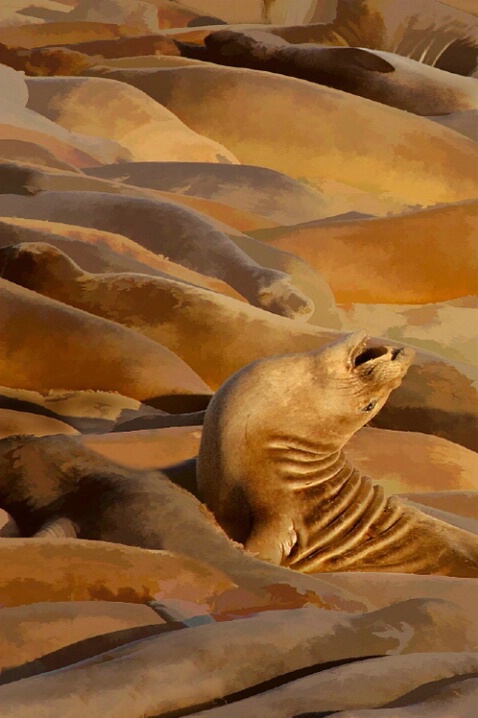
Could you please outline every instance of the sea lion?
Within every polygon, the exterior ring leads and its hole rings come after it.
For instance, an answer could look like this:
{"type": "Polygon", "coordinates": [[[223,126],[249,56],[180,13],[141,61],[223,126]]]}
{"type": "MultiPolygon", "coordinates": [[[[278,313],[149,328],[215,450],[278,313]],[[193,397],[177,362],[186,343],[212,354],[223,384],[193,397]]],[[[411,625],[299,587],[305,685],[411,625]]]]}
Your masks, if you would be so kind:
{"type": "Polygon", "coordinates": [[[197,476],[199,493],[228,535],[265,559],[304,572],[356,570],[373,570],[478,577],[478,539],[472,534],[431,518],[393,497],[386,500],[381,489],[347,462],[342,449],[353,434],[379,412],[392,390],[398,387],[413,359],[414,350],[387,346],[368,347],[365,332],[358,332],[318,352],[288,355],[254,363],[232,377],[216,392],[206,412],[198,459],[197,476]]]}
{"type": "Polygon", "coordinates": [[[330,215],[327,202],[321,194],[310,187],[279,172],[257,166],[240,164],[185,162],[149,162],[129,162],[86,168],[84,173],[92,176],[127,182],[130,185],[172,192],[177,196],[181,195],[194,196],[221,202],[240,210],[251,211],[283,225],[288,225],[300,222],[312,221],[330,215]]]}
{"type": "Polygon", "coordinates": [[[27,85],[29,96],[27,107],[72,132],[90,134],[105,140],[114,140],[129,151],[131,159],[136,161],[163,160],[171,161],[192,160],[211,162],[238,163],[234,154],[220,144],[191,130],[171,112],[151,99],[148,95],[133,87],[117,82],[109,82],[102,78],[86,77],[28,77],[27,85]],[[97,110],[98,94],[104,98],[105,105],[100,114],[97,110]]]}
{"type": "Polygon", "coordinates": [[[121,235],[100,230],[61,223],[12,217],[7,218],[3,217],[0,221],[0,247],[25,242],[46,242],[61,250],[86,271],[96,273],[119,272],[131,272],[155,276],[173,277],[187,283],[211,289],[244,302],[245,300],[238,292],[221,280],[194,271],[150,251],[121,235]]]}
{"type": "Polygon", "coordinates": [[[70,223],[120,233],[151,250],[196,271],[221,279],[234,288],[252,304],[285,316],[307,318],[315,311],[312,302],[298,289],[294,287],[285,273],[261,266],[236,246],[228,236],[214,227],[207,218],[192,210],[172,202],[98,192],[42,192],[30,198],[29,204],[22,202],[21,195],[0,195],[0,215],[43,219],[70,223]]]}
{"type": "MultiPolygon", "coordinates": [[[[254,606],[279,602],[293,606],[302,606],[309,602],[333,610],[363,611],[366,605],[349,592],[329,590],[328,582],[266,563],[245,553],[227,537],[208,510],[190,493],[170,481],[164,473],[157,471],[144,472],[125,468],[76,441],[76,437],[16,437],[0,440],[0,504],[17,523],[22,536],[33,536],[50,522],[65,518],[75,527],[78,537],[86,539],[91,555],[81,564],[86,576],[90,575],[94,548],[90,540],[104,541],[156,550],[176,552],[208,564],[221,571],[242,588],[255,593],[254,606]]],[[[66,599],[71,593],[70,561],[65,563],[61,548],[62,538],[26,540],[17,544],[17,552],[27,560],[27,549],[51,556],[56,550],[59,562],[53,564],[61,577],[54,580],[38,559],[32,562],[36,586],[44,597],[53,588],[66,599]]],[[[142,582],[117,572],[106,581],[76,579],[75,587],[78,597],[103,599],[109,596],[118,600],[151,600],[151,592],[142,590],[142,582]]],[[[0,562],[23,597],[26,584],[18,570],[18,561],[5,559],[0,562]]],[[[82,551],[76,539],[69,539],[72,554],[82,551]]],[[[121,556],[122,547],[115,546],[112,554],[105,545],[106,556],[121,556]]],[[[155,570],[149,569],[144,572],[149,581],[156,581],[155,570]]],[[[14,550],[14,545],[8,541],[0,550],[14,550]]],[[[102,562],[98,570],[105,570],[102,562]]]]}
{"type": "Polygon", "coordinates": [[[434,208],[422,209],[390,217],[312,223],[291,227],[261,230],[252,233],[256,239],[297,255],[321,272],[331,287],[338,303],[424,304],[444,301],[478,293],[478,201],[474,199],[464,202],[450,203],[434,208]],[[429,251],[433,251],[434,263],[429,262],[429,251]],[[460,241],[449,242],[452,235],[460,241]]]}
{"type": "Polygon", "coordinates": [[[53,389],[116,391],[139,401],[165,398],[165,404],[157,407],[165,409],[176,402],[178,412],[204,409],[212,392],[206,384],[178,357],[161,345],[127,328],[27,290],[0,278],[1,318],[4,328],[1,334],[1,365],[2,381],[11,387],[43,392],[53,389]],[[45,342],[44,330],[47,325],[49,341],[45,342]],[[102,347],[95,351],[99,341],[102,347]]]}
{"type": "Polygon", "coordinates": [[[212,33],[205,40],[205,48],[176,41],[184,56],[236,67],[243,67],[295,77],[358,95],[397,108],[420,115],[442,115],[462,110],[476,109],[478,105],[477,93],[473,78],[461,77],[407,58],[388,52],[351,47],[330,47],[313,44],[290,44],[283,40],[280,44],[268,33],[244,33],[225,30],[212,33]]]}
{"type": "MultiPolygon", "coordinates": [[[[478,51],[478,22],[474,15],[449,6],[453,3],[438,2],[434,0],[401,0],[400,6],[393,0],[329,0],[325,2],[317,2],[312,14],[306,23],[296,17],[290,22],[284,23],[283,6],[275,16],[274,24],[243,24],[230,29],[242,31],[264,31],[282,38],[291,43],[311,43],[338,46],[363,47],[391,52],[461,75],[470,75],[476,67],[478,51]]],[[[204,43],[206,37],[218,29],[212,26],[198,29],[179,28],[169,33],[170,37],[197,44],[204,43]]],[[[236,22],[259,23],[258,19],[244,18],[236,22]]],[[[291,14],[298,7],[289,5],[291,14]]]]}
{"type": "MultiPolygon", "coordinates": [[[[414,206],[470,199],[476,196],[476,170],[478,155],[476,143],[426,119],[361,97],[294,78],[248,69],[205,64],[201,66],[159,69],[113,69],[97,72],[98,76],[129,83],[148,94],[175,114],[192,129],[224,145],[244,164],[258,164],[306,181],[322,192],[324,184],[333,180],[372,195],[382,203],[381,214],[414,206]],[[195,98],[199,93],[203,99],[199,110],[195,98]],[[369,139],[373,125],[373,144],[369,139]],[[389,171],[392,156],[394,171],[389,171]]],[[[88,76],[97,74],[91,69],[88,76]]],[[[360,209],[352,205],[347,209],[360,209]]]]}

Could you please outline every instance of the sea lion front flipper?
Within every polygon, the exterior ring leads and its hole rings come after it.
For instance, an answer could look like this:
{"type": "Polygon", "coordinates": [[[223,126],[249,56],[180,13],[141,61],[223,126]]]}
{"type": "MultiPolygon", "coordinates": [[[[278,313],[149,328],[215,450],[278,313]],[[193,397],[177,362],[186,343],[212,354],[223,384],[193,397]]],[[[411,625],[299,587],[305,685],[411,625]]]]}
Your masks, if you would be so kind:
{"type": "Polygon", "coordinates": [[[260,523],[255,525],[253,530],[245,543],[245,547],[247,551],[258,554],[261,559],[269,561],[275,564],[281,564],[284,559],[288,557],[297,541],[298,536],[293,524],[289,521],[287,525],[284,525],[284,518],[278,518],[277,521],[269,521],[266,523],[260,523]]]}
{"type": "Polygon", "coordinates": [[[66,538],[78,538],[77,528],[71,520],[65,517],[60,517],[50,521],[43,525],[41,529],[34,534],[33,538],[51,538],[55,539],[66,538]]]}

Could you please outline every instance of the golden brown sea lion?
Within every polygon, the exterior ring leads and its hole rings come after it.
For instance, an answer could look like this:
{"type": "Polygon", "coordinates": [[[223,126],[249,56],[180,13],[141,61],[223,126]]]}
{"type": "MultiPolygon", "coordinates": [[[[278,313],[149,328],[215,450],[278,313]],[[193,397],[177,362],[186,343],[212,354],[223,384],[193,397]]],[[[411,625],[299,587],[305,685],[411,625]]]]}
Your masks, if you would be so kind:
{"type": "Polygon", "coordinates": [[[242,33],[229,30],[222,30],[205,37],[206,49],[177,41],[183,55],[224,65],[254,69],[295,77],[348,92],[420,115],[440,115],[462,110],[476,109],[478,105],[477,92],[473,78],[458,76],[396,54],[353,47],[330,47],[310,44],[292,45],[283,40],[279,43],[276,37],[267,33],[242,33]]]}
{"type": "Polygon", "coordinates": [[[235,375],[217,391],[206,412],[197,468],[199,493],[228,535],[265,559],[308,573],[317,571],[368,570],[478,577],[478,539],[472,534],[431,518],[393,497],[385,500],[382,489],[348,463],[342,449],[353,434],[379,412],[392,390],[398,387],[413,359],[413,349],[394,349],[389,346],[367,347],[366,335],[360,331],[321,351],[271,358],[251,365],[235,375]]]}
{"type": "Polygon", "coordinates": [[[403,304],[421,304],[444,301],[463,296],[478,294],[478,200],[472,200],[406,213],[393,217],[310,223],[299,226],[256,231],[254,237],[277,248],[296,254],[320,271],[331,286],[338,302],[343,303],[353,302],[403,304]],[[429,261],[429,251],[433,252],[433,262],[429,261]],[[452,235],[458,239],[454,243],[449,242],[452,235]]]}
{"type": "Polygon", "coordinates": [[[252,304],[285,316],[307,318],[314,310],[313,303],[298,289],[293,286],[288,275],[280,271],[261,266],[235,245],[228,236],[214,227],[207,218],[192,210],[169,201],[156,200],[97,192],[42,192],[29,199],[29,204],[22,202],[23,197],[19,195],[0,195],[0,214],[7,216],[19,216],[65,222],[120,233],[147,248],[196,271],[221,279],[233,287],[252,304]]]}
{"type": "MultiPolygon", "coordinates": [[[[407,207],[470,199],[476,196],[477,186],[476,169],[478,154],[476,143],[426,119],[361,97],[294,78],[254,70],[205,64],[201,66],[159,69],[130,69],[90,70],[87,74],[126,82],[145,92],[169,109],[191,128],[226,146],[244,164],[258,164],[306,181],[321,192],[328,182],[334,181],[373,196],[377,206],[374,214],[396,211],[407,207]],[[194,99],[199,93],[202,98],[201,107],[194,99]],[[394,172],[389,171],[392,156],[394,172]],[[373,143],[369,141],[373,126],[373,143]]],[[[360,208],[351,204],[349,210],[360,208]]]]}
{"type": "Polygon", "coordinates": [[[160,160],[192,160],[211,162],[228,162],[237,163],[235,156],[223,146],[191,130],[172,113],[138,90],[123,83],[109,82],[101,78],[85,77],[28,77],[29,108],[70,131],[89,134],[109,140],[115,140],[131,152],[131,159],[139,161],[160,160]],[[97,95],[103,96],[105,104],[100,114],[97,110],[97,95]]]}
{"type": "Polygon", "coordinates": [[[194,271],[150,251],[124,236],[110,232],[61,223],[12,217],[7,218],[1,217],[0,222],[0,247],[23,242],[46,242],[61,250],[86,271],[98,273],[109,272],[132,272],[155,276],[173,277],[187,283],[214,290],[245,302],[239,293],[223,281],[194,271]]]}
{"type": "Polygon", "coordinates": [[[185,411],[203,409],[211,393],[209,387],[178,357],[157,343],[129,329],[29,291],[0,278],[0,314],[4,329],[0,335],[2,383],[15,388],[43,391],[51,389],[97,389],[105,391],[117,391],[138,400],[162,397],[174,402],[185,402],[185,411]],[[45,342],[45,327],[48,327],[49,341],[45,342]]]}

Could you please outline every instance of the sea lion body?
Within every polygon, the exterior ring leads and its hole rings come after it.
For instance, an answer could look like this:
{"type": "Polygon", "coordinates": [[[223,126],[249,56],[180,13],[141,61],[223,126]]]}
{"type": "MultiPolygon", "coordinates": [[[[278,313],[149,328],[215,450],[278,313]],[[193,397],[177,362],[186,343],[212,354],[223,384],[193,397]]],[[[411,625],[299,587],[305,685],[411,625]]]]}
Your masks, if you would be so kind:
{"type": "Polygon", "coordinates": [[[471,534],[431,518],[394,497],[385,500],[382,488],[348,464],[341,450],[352,435],[382,408],[392,390],[398,387],[414,356],[413,350],[382,346],[366,348],[365,334],[359,332],[321,351],[273,358],[251,365],[231,378],[215,395],[206,412],[198,462],[198,492],[228,535],[265,559],[308,573],[318,571],[371,570],[468,576],[478,576],[478,540],[471,534]]]}
{"type": "MultiPolygon", "coordinates": [[[[241,547],[233,543],[220,528],[211,513],[190,493],[172,482],[165,473],[158,471],[136,471],[115,463],[82,444],[81,437],[60,436],[56,437],[11,437],[0,441],[0,505],[16,523],[21,536],[34,536],[48,525],[68,521],[80,539],[97,540],[156,550],[169,551],[207,563],[225,573],[236,583],[257,593],[260,599],[254,605],[279,601],[283,604],[301,605],[310,602],[335,610],[363,610],[364,604],[347,592],[331,590],[326,582],[265,563],[243,552],[241,547]]],[[[56,582],[55,591],[64,590],[64,579],[71,593],[71,574],[60,555],[58,569],[65,576],[56,582]]],[[[44,583],[52,584],[46,568],[44,583]]],[[[113,580],[124,586],[124,576],[113,580]]],[[[50,539],[56,546],[60,533],[50,539]]],[[[113,588],[110,579],[105,587],[113,588]]]]}
{"type": "Polygon", "coordinates": [[[354,94],[420,115],[438,115],[477,108],[478,100],[473,78],[455,76],[441,70],[393,53],[357,47],[335,47],[313,44],[290,44],[268,33],[250,32],[246,34],[229,30],[221,30],[210,34],[205,40],[206,47],[177,43],[184,55],[235,67],[243,67],[286,75],[331,87],[354,94]]]}
{"type": "Polygon", "coordinates": [[[33,203],[24,205],[21,195],[0,195],[0,215],[58,221],[122,234],[142,246],[181,264],[188,268],[222,280],[234,288],[251,303],[275,313],[282,314],[292,318],[296,316],[308,317],[314,310],[313,303],[299,290],[292,285],[286,273],[260,266],[235,245],[226,234],[218,230],[201,214],[172,202],[98,192],[51,192],[47,191],[28,198],[33,203]]]}

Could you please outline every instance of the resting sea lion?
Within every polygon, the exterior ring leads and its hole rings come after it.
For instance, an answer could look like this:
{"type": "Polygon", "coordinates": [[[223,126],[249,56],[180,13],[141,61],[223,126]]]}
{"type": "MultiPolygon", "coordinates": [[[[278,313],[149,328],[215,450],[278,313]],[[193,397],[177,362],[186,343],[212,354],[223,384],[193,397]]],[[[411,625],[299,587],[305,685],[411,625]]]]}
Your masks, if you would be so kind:
{"type": "Polygon", "coordinates": [[[164,347],[132,330],[23,288],[0,278],[0,319],[4,327],[0,337],[2,382],[9,387],[44,392],[54,389],[84,390],[89,389],[120,393],[140,401],[162,398],[167,401],[159,407],[167,411],[171,403],[176,403],[176,412],[203,410],[209,399],[212,391],[182,360],[164,347]],[[48,327],[48,342],[45,341],[45,327],[48,327]]]}
{"type": "Polygon", "coordinates": [[[245,301],[239,293],[223,281],[194,271],[150,251],[121,235],[105,231],[49,221],[9,217],[0,219],[0,247],[23,242],[46,242],[61,250],[86,271],[98,273],[111,272],[133,272],[156,276],[175,277],[184,282],[208,288],[238,299],[245,301]]]}
{"type": "Polygon", "coordinates": [[[398,387],[413,359],[413,350],[381,346],[368,348],[365,333],[358,332],[321,351],[273,358],[252,364],[236,374],[218,390],[206,411],[197,467],[199,493],[228,535],[265,559],[308,573],[316,571],[376,570],[478,577],[478,540],[474,535],[431,518],[393,496],[385,500],[382,489],[346,462],[342,449],[353,434],[379,412],[392,390],[398,387]]]}
{"type": "MultiPolygon", "coordinates": [[[[192,129],[226,146],[242,164],[258,164],[306,181],[321,192],[332,180],[373,196],[376,204],[373,214],[399,211],[407,206],[424,205],[468,199],[476,197],[476,169],[478,149],[472,141],[426,119],[361,97],[294,78],[249,69],[228,67],[204,63],[200,66],[158,69],[111,69],[105,72],[90,70],[87,74],[126,82],[145,92],[170,110],[192,129]],[[199,94],[202,100],[199,112],[196,98],[199,94]],[[373,143],[369,140],[373,125],[373,143]],[[393,156],[393,172],[389,171],[393,156]]],[[[352,192],[348,210],[366,210],[354,205],[352,192]]]]}
{"type": "MultiPolygon", "coordinates": [[[[0,504],[17,524],[21,536],[33,536],[48,526],[57,528],[55,540],[35,539],[36,543],[27,541],[23,548],[16,544],[20,556],[26,557],[26,550],[58,555],[58,562],[53,562],[59,577],[54,580],[37,559],[31,563],[36,589],[48,592],[52,587],[66,599],[71,592],[70,562],[65,562],[59,545],[62,525],[70,537],[72,526],[78,537],[90,540],[82,547],[92,552],[81,565],[87,576],[95,552],[89,541],[96,540],[174,552],[207,563],[225,573],[238,585],[255,593],[255,605],[269,605],[275,601],[296,606],[309,602],[335,610],[364,610],[364,604],[356,597],[346,592],[330,590],[327,582],[266,563],[246,554],[226,536],[206,507],[187,491],[171,482],[165,473],[157,471],[144,472],[125,468],[83,445],[73,437],[12,437],[0,441],[0,504]]],[[[158,579],[155,571],[145,570],[143,581],[123,574],[116,569],[108,579],[74,582],[78,597],[103,599],[111,595],[113,600],[136,600],[142,593],[144,601],[155,597],[141,587],[158,579]]],[[[24,597],[25,583],[17,570],[18,560],[0,560],[0,575],[9,576],[17,590],[24,597]]],[[[77,541],[70,539],[69,553],[82,552],[77,541]]],[[[116,546],[113,551],[120,556],[123,548],[116,546]]],[[[11,543],[4,543],[4,558],[11,543]]],[[[107,568],[100,561],[99,575],[107,568]]],[[[113,556],[105,546],[106,556],[113,556]]]]}
{"type": "Polygon", "coordinates": [[[330,47],[311,44],[290,44],[267,33],[245,33],[224,30],[211,33],[205,40],[205,48],[176,41],[183,55],[225,65],[260,70],[295,77],[348,92],[420,115],[440,115],[462,110],[475,109],[478,105],[478,99],[473,78],[458,76],[393,53],[356,47],[330,47]]]}
{"type": "Polygon", "coordinates": [[[236,157],[223,146],[194,132],[169,111],[135,88],[124,84],[91,77],[36,77],[27,79],[29,97],[27,107],[72,132],[86,133],[105,140],[115,140],[130,152],[132,160],[193,160],[211,162],[237,162],[236,157]],[[102,95],[105,104],[100,114],[97,110],[97,96],[102,95]]]}
{"type": "Polygon", "coordinates": [[[339,303],[352,303],[421,304],[444,301],[478,293],[478,200],[472,199],[465,202],[457,202],[387,217],[341,221],[307,223],[302,225],[257,231],[252,233],[255,238],[274,247],[296,254],[313,267],[318,269],[330,285],[339,303]],[[450,242],[451,236],[457,236],[457,242],[450,242]],[[429,261],[429,252],[433,252],[433,262],[429,261]]]}
{"type": "Polygon", "coordinates": [[[177,196],[185,195],[218,201],[241,210],[250,211],[284,225],[313,220],[331,215],[327,204],[322,195],[306,185],[279,172],[253,165],[197,162],[127,162],[88,168],[84,170],[87,175],[126,182],[130,185],[172,192],[177,196]]]}
{"type": "Polygon", "coordinates": [[[298,316],[306,318],[313,312],[313,304],[301,291],[293,286],[285,273],[261,266],[235,245],[227,235],[216,229],[205,217],[194,211],[171,202],[97,192],[66,192],[42,192],[29,198],[29,204],[22,202],[23,197],[19,195],[0,195],[0,214],[65,222],[123,234],[144,247],[196,271],[221,279],[234,288],[251,303],[275,313],[282,314],[292,318],[298,316]]]}
{"type": "MultiPolygon", "coordinates": [[[[287,353],[292,345],[297,352],[316,350],[340,336],[337,332],[290,320],[216,294],[181,287],[178,294],[188,301],[166,317],[162,327],[164,339],[179,347],[207,378],[206,383],[214,389],[245,365],[261,358],[287,353]],[[195,310],[190,312],[188,302],[194,302],[195,310]],[[198,341],[201,345],[201,352],[197,351],[198,341]]],[[[377,420],[384,428],[435,433],[474,450],[478,449],[478,369],[459,363],[447,362],[435,355],[420,351],[416,362],[406,377],[402,387],[395,393],[377,420]]],[[[125,322],[125,312],[130,300],[127,293],[117,294],[106,278],[103,300],[109,295],[110,310],[114,312],[114,302],[121,302],[120,320],[125,322]]],[[[143,401],[149,400],[160,394],[136,395],[138,387],[136,378],[134,383],[115,385],[113,389],[143,401]]],[[[172,407],[168,408],[163,399],[159,408],[176,413],[202,410],[205,406],[179,406],[176,398],[172,407]]],[[[31,301],[36,298],[35,306],[30,305],[31,312],[41,316],[41,306],[50,301],[35,293],[28,292],[31,301]]],[[[107,364],[108,379],[122,382],[116,369],[112,376],[109,366],[110,359],[103,346],[102,362],[107,364]]],[[[95,323],[96,317],[89,313],[95,305],[99,310],[98,295],[89,300],[88,314],[81,312],[85,320],[87,315],[95,323]]],[[[71,389],[84,387],[71,385],[73,366],[69,366],[64,386],[71,389]]],[[[145,325],[138,321],[138,329],[145,332],[148,323],[153,329],[155,309],[145,325]]],[[[141,379],[145,379],[145,356],[140,356],[136,361],[141,368],[141,379]]],[[[31,264],[28,271],[37,281],[41,274],[41,265],[36,272],[31,264]]],[[[55,282],[64,285],[64,297],[68,296],[68,282],[61,278],[55,282]]],[[[139,313],[147,318],[148,308],[138,305],[139,313]]],[[[26,346],[32,347],[33,337],[29,334],[25,339],[26,346]]],[[[18,328],[8,341],[18,342],[18,328]]],[[[101,285],[101,277],[92,277],[91,289],[96,282],[101,285]]],[[[82,296],[79,289],[72,286],[72,295],[82,296]]],[[[126,353],[129,357],[133,356],[131,343],[126,353]]],[[[51,362],[49,358],[48,367],[41,365],[45,376],[51,362]]],[[[5,282],[10,288],[20,290],[19,286],[5,282]]],[[[132,303],[127,315],[133,320],[132,303]]],[[[116,325],[117,332],[130,330],[116,325]]],[[[87,387],[107,390],[106,385],[93,387],[87,387]]],[[[95,374],[100,371],[95,358],[95,374]]],[[[63,312],[69,313],[67,307],[62,304],[63,312]]],[[[57,388],[58,384],[50,385],[46,388],[57,388]]],[[[76,372],[80,373],[80,367],[75,365],[76,372]]],[[[42,352],[48,346],[42,343],[42,352]]],[[[35,286],[41,291],[41,283],[35,286]]],[[[137,335],[137,340],[146,339],[137,335]]],[[[17,366],[11,363],[10,370],[17,366]]]]}

